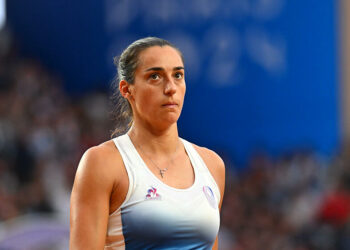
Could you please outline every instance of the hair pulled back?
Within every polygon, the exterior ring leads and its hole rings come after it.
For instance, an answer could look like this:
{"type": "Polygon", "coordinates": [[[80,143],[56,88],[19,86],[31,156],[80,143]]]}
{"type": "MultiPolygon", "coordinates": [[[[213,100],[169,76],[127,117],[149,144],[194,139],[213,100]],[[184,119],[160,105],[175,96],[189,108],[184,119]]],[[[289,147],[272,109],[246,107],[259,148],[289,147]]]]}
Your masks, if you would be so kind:
{"type": "Polygon", "coordinates": [[[124,80],[130,84],[134,84],[135,72],[138,66],[139,60],[139,54],[144,50],[151,47],[156,46],[165,47],[163,46],[168,46],[172,47],[178,51],[183,61],[183,57],[181,51],[168,41],[160,38],[154,37],[147,37],[135,41],[128,46],[121,54],[120,56],[114,58],[114,63],[118,71],[117,75],[112,83],[112,87],[113,95],[112,93],[113,108],[113,119],[116,120],[116,127],[112,133],[112,137],[117,136],[123,134],[127,132],[131,126],[133,121],[133,115],[131,106],[128,101],[121,94],[119,90],[119,82],[124,80]]]}

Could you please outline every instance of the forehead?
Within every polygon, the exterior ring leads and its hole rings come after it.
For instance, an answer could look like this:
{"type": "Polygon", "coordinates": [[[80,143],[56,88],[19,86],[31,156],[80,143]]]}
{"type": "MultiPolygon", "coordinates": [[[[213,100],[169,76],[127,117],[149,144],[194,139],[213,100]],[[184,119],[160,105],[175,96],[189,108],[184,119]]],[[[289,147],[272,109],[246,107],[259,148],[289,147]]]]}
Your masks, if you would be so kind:
{"type": "Polygon", "coordinates": [[[168,46],[162,46],[164,47],[157,46],[153,46],[142,51],[139,55],[139,63],[138,68],[140,69],[144,68],[159,67],[168,68],[172,68],[180,66],[183,66],[183,62],[181,57],[178,51],[172,47],[168,46]]]}

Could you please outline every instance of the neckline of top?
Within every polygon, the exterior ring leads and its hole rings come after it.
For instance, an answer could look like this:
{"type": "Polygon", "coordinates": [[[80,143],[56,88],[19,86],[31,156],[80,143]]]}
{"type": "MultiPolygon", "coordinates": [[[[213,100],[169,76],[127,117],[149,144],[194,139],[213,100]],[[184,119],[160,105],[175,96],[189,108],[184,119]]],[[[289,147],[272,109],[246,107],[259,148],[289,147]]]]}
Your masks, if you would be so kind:
{"type": "Polygon", "coordinates": [[[182,192],[191,190],[197,185],[198,179],[198,172],[196,166],[195,168],[194,160],[190,152],[189,153],[188,145],[186,145],[186,141],[184,139],[180,138],[180,139],[184,146],[186,153],[189,158],[194,174],[194,180],[191,186],[190,186],[186,188],[177,188],[169,185],[165,183],[160,179],[152,172],[144,161],[141,156],[137,150],[130,137],[127,133],[125,135],[130,146],[132,150],[137,157],[139,162],[140,162],[142,167],[159,183],[163,186],[169,189],[182,192]]]}

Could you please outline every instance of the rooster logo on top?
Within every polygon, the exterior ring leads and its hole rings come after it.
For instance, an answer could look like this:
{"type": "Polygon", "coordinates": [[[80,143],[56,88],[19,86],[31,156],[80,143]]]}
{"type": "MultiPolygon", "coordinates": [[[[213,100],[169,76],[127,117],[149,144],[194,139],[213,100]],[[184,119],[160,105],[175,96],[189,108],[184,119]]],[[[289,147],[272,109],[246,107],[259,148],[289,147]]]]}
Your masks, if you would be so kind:
{"type": "Polygon", "coordinates": [[[157,189],[153,187],[149,188],[151,189],[148,189],[146,197],[147,200],[152,200],[157,199],[157,200],[161,199],[161,196],[157,193],[157,189]]]}

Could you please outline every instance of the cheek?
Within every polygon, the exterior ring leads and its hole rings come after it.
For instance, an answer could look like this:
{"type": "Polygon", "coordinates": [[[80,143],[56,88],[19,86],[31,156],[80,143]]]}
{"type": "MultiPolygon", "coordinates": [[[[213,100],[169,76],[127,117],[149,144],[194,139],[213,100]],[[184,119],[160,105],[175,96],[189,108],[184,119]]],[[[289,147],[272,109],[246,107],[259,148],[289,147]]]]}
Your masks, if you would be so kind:
{"type": "Polygon", "coordinates": [[[186,91],[186,86],[184,83],[181,87],[180,85],[179,92],[182,96],[183,100],[184,99],[186,91]]]}
{"type": "Polygon", "coordinates": [[[149,110],[156,105],[156,97],[154,93],[155,92],[150,89],[143,89],[143,90],[138,92],[136,96],[135,95],[136,102],[138,106],[141,110],[149,110]]]}

